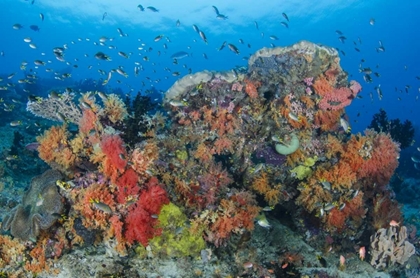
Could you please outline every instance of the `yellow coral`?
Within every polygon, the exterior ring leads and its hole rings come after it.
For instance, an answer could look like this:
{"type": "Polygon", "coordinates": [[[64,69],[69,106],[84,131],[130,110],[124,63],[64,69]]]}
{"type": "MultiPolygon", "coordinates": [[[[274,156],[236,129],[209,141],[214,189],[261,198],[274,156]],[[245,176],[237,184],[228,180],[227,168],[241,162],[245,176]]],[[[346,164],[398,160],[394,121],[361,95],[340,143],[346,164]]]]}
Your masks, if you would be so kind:
{"type": "Polygon", "coordinates": [[[116,123],[121,121],[125,119],[128,115],[126,107],[124,103],[118,96],[114,94],[110,94],[104,102],[103,114],[113,123],[116,123]]]}

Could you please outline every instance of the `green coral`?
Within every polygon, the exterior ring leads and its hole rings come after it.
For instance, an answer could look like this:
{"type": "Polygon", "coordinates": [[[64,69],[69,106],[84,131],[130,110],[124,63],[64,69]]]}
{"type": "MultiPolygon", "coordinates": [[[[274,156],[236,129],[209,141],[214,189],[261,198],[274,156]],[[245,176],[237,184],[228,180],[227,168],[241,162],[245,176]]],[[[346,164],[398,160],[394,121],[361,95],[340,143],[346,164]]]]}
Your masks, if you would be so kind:
{"type": "Polygon", "coordinates": [[[199,254],[201,250],[206,248],[205,242],[201,235],[203,233],[191,233],[188,224],[188,220],[185,214],[177,206],[172,203],[163,206],[159,215],[159,225],[162,229],[161,236],[154,238],[148,242],[153,252],[156,253],[174,257],[191,256],[195,256],[199,254]]]}
{"type": "Polygon", "coordinates": [[[295,169],[290,170],[291,172],[296,174],[296,176],[294,176],[300,180],[302,180],[306,178],[311,175],[312,175],[312,171],[311,168],[303,165],[300,165],[294,168],[295,169]]]}
{"type": "Polygon", "coordinates": [[[313,157],[308,157],[303,163],[303,165],[300,165],[290,170],[292,173],[295,173],[297,179],[302,180],[312,175],[313,170],[309,167],[316,165],[315,164],[318,158],[319,157],[315,156],[313,157]]]}

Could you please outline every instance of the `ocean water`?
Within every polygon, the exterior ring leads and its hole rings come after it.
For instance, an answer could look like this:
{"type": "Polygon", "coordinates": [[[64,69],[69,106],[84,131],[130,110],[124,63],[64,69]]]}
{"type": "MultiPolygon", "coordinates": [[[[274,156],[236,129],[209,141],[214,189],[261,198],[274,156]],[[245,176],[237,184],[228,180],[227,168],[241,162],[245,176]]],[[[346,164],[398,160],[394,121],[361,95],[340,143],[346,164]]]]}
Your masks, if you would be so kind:
{"type": "MultiPolygon", "coordinates": [[[[135,96],[139,91],[146,96],[152,89],[154,101],[159,102],[170,87],[179,79],[185,75],[205,70],[220,71],[247,66],[248,57],[263,47],[286,46],[305,40],[335,48],[339,51],[342,68],[349,73],[349,80],[357,80],[364,89],[346,110],[353,133],[363,132],[371,122],[373,115],[383,108],[391,119],[410,120],[416,132],[412,146],[402,151],[399,171],[406,176],[401,179],[420,178],[420,171],[414,167],[412,156],[419,154],[420,140],[419,132],[420,62],[419,54],[420,40],[418,29],[420,19],[417,12],[420,8],[420,1],[375,0],[371,1],[331,0],[307,1],[288,0],[234,1],[137,1],[91,0],[69,1],[37,0],[22,1],[2,0],[0,4],[0,69],[1,85],[10,88],[21,88],[26,85],[18,82],[29,74],[36,75],[35,84],[29,85],[29,91],[12,97],[25,104],[29,94],[46,96],[49,90],[62,90],[89,79],[100,84],[107,79],[109,72],[118,68],[127,73],[126,77],[114,71],[105,89],[119,89],[125,94],[135,96]],[[52,52],[55,47],[64,47],[64,59],[60,62],[52,52]],[[365,82],[362,68],[370,68],[372,82],[365,82]],[[187,56],[174,61],[170,56],[181,51],[187,52],[187,56]],[[234,53],[227,46],[220,50],[224,42],[235,45],[240,53],[234,53]],[[100,60],[94,57],[99,52],[106,54],[111,61],[100,60]],[[193,29],[194,24],[205,34],[206,41],[193,29]],[[35,65],[34,60],[40,61],[46,65],[35,65]],[[21,69],[24,60],[28,64],[21,69]],[[146,7],[155,7],[157,12],[146,7]]],[[[25,121],[25,117],[17,112],[0,111],[0,128],[8,126],[11,121],[25,121]]],[[[11,99],[5,96],[5,104],[11,104],[11,99]]]]}

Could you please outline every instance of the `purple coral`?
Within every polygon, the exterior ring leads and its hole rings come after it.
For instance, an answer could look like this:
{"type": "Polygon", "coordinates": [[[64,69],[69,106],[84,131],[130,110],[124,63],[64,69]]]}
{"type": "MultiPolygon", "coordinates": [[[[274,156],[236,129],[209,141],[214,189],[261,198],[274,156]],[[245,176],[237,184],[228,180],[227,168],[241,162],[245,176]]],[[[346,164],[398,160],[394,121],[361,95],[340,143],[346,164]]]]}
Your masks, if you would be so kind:
{"type": "Polygon", "coordinates": [[[265,163],[270,165],[277,166],[282,166],[286,161],[286,156],[280,154],[275,151],[272,147],[268,146],[265,147],[265,148],[257,150],[256,155],[257,159],[264,159],[265,163]]]}

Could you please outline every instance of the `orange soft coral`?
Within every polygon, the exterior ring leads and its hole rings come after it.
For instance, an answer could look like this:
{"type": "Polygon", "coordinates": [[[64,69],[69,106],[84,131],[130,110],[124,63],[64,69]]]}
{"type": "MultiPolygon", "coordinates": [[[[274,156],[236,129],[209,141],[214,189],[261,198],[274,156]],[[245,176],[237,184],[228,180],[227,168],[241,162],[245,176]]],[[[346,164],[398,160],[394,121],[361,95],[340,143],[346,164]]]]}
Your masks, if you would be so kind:
{"type": "Polygon", "coordinates": [[[126,107],[124,103],[118,96],[114,94],[110,94],[104,102],[104,108],[102,112],[106,118],[107,117],[113,124],[120,122],[125,119],[128,115],[126,107]]]}
{"type": "Polygon", "coordinates": [[[368,130],[365,132],[368,139],[372,141],[372,145],[370,153],[371,158],[364,160],[362,164],[358,170],[358,176],[362,178],[364,177],[368,178],[374,182],[381,186],[387,185],[389,181],[395,170],[398,166],[398,161],[400,149],[397,143],[393,141],[389,134],[381,133],[377,133],[372,130],[368,130]]]}
{"type": "Polygon", "coordinates": [[[340,110],[335,110],[329,111],[319,110],[315,113],[314,120],[315,126],[319,127],[323,131],[334,131],[338,129],[339,127],[340,119],[342,112],[343,114],[343,109],[338,109],[340,110]]]}
{"type": "Polygon", "coordinates": [[[319,96],[323,96],[328,93],[332,92],[334,88],[333,87],[324,75],[320,75],[315,81],[313,85],[313,87],[315,91],[319,96]]]}
{"type": "Polygon", "coordinates": [[[90,109],[85,109],[84,108],[82,117],[80,120],[79,124],[79,128],[80,132],[85,133],[83,134],[88,134],[89,132],[90,131],[95,128],[95,125],[98,119],[96,114],[90,109]]]}
{"type": "Polygon", "coordinates": [[[61,170],[66,170],[72,167],[75,163],[77,158],[70,147],[68,140],[68,133],[65,125],[61,126],[54,126],[44,132],[43,136],[38,136],[37,139],[40,145],[38,146],[39,157],[50,165],[54,168],[58,168],[61,170]]]}
{"type": "Polygon", "coordinates": [[[260,82],[252,81],[248,79],[245,79],[244,81],[246,85],[245,87],[245,91],[251,99],[252,98],[256,98],[258,97],[258,93],[257,88],[261,85],[260,82]]]}

